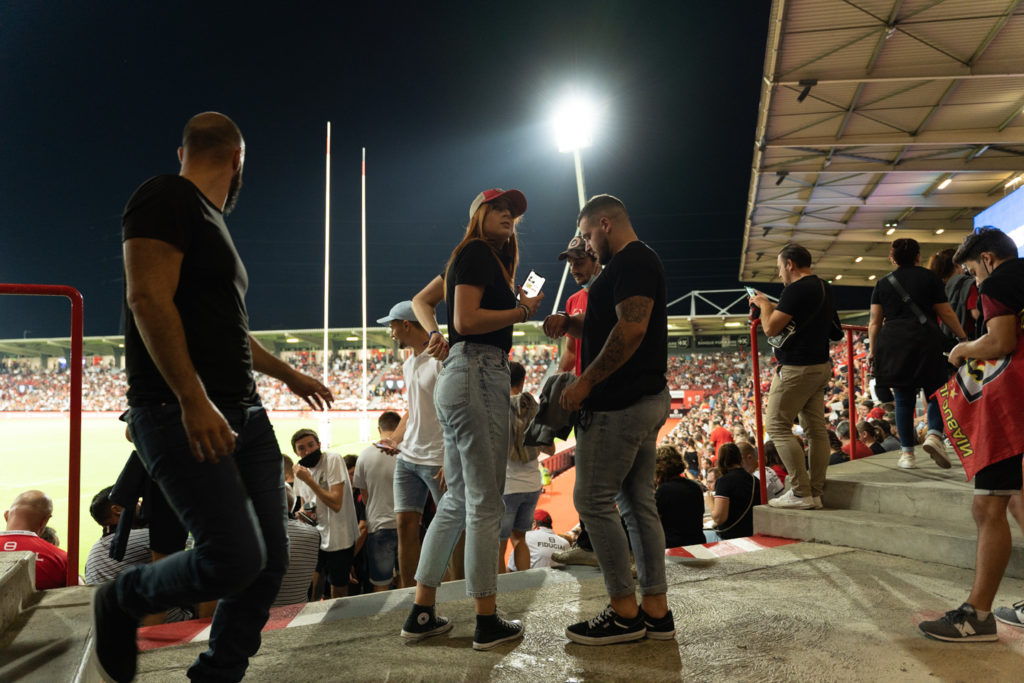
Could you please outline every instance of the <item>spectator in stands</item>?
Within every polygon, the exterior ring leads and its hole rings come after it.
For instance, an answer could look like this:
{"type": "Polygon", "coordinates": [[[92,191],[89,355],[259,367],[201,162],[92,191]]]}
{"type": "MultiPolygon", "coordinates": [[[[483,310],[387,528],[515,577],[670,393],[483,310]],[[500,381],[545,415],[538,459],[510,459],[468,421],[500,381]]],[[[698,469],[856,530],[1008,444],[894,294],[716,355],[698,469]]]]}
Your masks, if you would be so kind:
{"type": "Polygon", "coordinates": [[[780,458],[775,444],[771,441],[767,441],[764,445],[765,451],[766,466],[771,468],[776,474],[784,486],[788,473],[780,458]]]}
{"type": "Polygon", "coordinates": [[[411,587],[415,585],[414,575],[420,558],[420,529],[425,505],[429,494],[436,507],[441,501],[444,457],[444,438],[433,399],[435,386],[442,364],[428,352],[428,343],[440,344],[443,338],[439,333],[429,334],[417,320],[411,300],[394,305],[388,315],[377,322],[389,325],[391,337],[398,343],[400,349],[410,349],[412,353],[404,362],[402,368],[408,407],[391,437],[381,439],[381,443],[387,447],[386,452],[396,455],[393,496],[397,527],[400,587],[411,587]]]}
{"type": "Polygon", "coordinates": [[[526,198],[517,190],[490,189],[479,194],[470,205],[470,220],[462,239],[451,254],[443,276],[437,277],[412,300],[417,319],[428,333],[428,353],[437,359],[448,358],[435,386],[434,401],[444,431],[445,465],[449,486],[428,529],[416,574],[416,590],[413,607],[402,630],[402,636],[415,641],[451,630],[449,619],[435,615],[436,590],[464,528],[467,592],[474,598],[477,625],[472,647],[483,651],[523,636],[522,623],[503,619],[496,612],[499,531],[502,513],[503,480],[509,447],[508,395],[510,383],[507,364],[514,324],[533,318],[543,298],[543,292],[534,297],[513,293],[519,251],[515,227],[526,208],[526,198]],[[446,301],[451,348],[438,330],[435,310],[442,299],[446,301]]]}
{"type": "Polygon", "coordinates": [[[722,426],[722,418],[716,418],[712,423],[712,428],[708,436],[713,453],[717,454],[722,444],[735,442],[732,434],[729,430],[722,426]]]}
{"type": "MultiPolygon", "coordinates": [[[[980,317],[978,289],[973,279],[966,274],[961,267],[954,263],[953,258],[955,253],[955,249],[945,249],[935,253],[929,260],[928,269],[937,275],[942,282],[947,298],[968,339],[974,339],[977,335],[977,321],[980,317]]],[[[944,323],[940,323],[940,328],[949,343],[955,341],[955,332],[944,323]]]]}
{"type": "Polygon", "coordinates": [[[966,602],[940,619],[922,622],[919,626],[926,635],[945,641],[994,641],[998,639],[996,619],[1017,628],[1024,626],[1024,601],[989,612],[1011,555],[1012,539],[1007,518],[1008,507],[1021,522],[1019,505],[1009,506],[1012,497],[1022,490],[1022,456],[1018,449],[1022,427],[1019,420],[1006,425],[1005,402],[1018,400],[1022,390],[1019,371],[1012,373],[1016,355],[1024,341],[1020,333],[1024,308],[1024,260],[1017,258],[1018,250],[1012,238],[996,228],[983,228],[966,236],[953,258],[978,282],[986,333],[976,340],[958,344],[950,353],[949,362],[957,367],[966,363],[980,375],[987,371],[982,361],[1004,359],[1010,366],[999,375],[1014,378],[1012,384],[988,381],[972,404],[978,412],[971,421],[959,414],[960,406],[950,398],[943,408],[951,411],[974,444],[984,443],[985,449],[975,447],[971,465],[978,468],[974,477],[973,515],[978,528],[978,536],[974,582],[966,602]]]}
{"type": "Polygon", "coordinates": [[[935,321],[936,315],[952,329],[958,340],[966,340],[965,333],[948,302],[942,283],[934,273],[920,266],[920,247],[916,239],[903,238],[892,241],[889,260],[896,266],[896,270],[878,280],[872,293],[869,326],[870,358],[873,363],[876,384],[892,389],[896,403],[896,421],[900,437],[902,453],[897,464],[903,468],[916,468],[915,452],[916,438],[913,425],[913,413],[919,391],[923,389],[927,398],[928,434],[924,441],[923,448],[940,467],[948,469],[951,465],[945,451],[942,417],[937,401],[929,397],[948,379],[947,362],[943,354],[943,336],[935,321]]]}
{"type": "Polygon", "coordinates": [[[134,528],[130,530],[124,557],[119,561],[109,557],[110,544],[123,508],[110,500],[109,495],[113,486],[108,486],[95,495],[90,504],[90,516],[102,527],[103,535],[91,548],[85,565],[85,579],[87,584],[98,584],[113,580],[124,571],[133,566],[147,564],[152,561],[149,545],[149,530],[145,528],[134,528]]]}
{"type": "Polygon", "coordinates": [[[358,526],[358,534],[353,551],[353,561],[349,579],[349,595],[363,595],[374,591],[369,579],[369,566],[366,549],[366,543],[368,536],[367,507],[359,491],[354,484],[354,477],[358,456],[354,454],[346,454],[343,459],[349,481],[353,488],[355,509],[358,526]]]}
{"type": "Polygon", "coordinates": [[[716,483],[711,514],[716,527],[705,534],[709,542],[725,539],[750,536],[753,534],[753,506],[758,503],[757,496],[758,485],[755,479],[743,466],[741,453],[737,445],[733,443],[723,444],[718,453],[719,468],[724,472],[716,483]]]}
{"type": "MultiPolygon", "coordinates": [[[[396,461],[375,443],[361,450],[354,468],[353,486],[359,490],[366,507],[368,534],[366,542],[369,579],[375,593],[387,590],[392,586],[398,566],[398,543],[397,526],[394,508],[394,481],[396,461]]],[[[385,411],[378,418],[379,443],[392,438],[401,421],[401,416],[393,411],[385,411]]]]}
{"type": "Polygon", "coordinates": [[[611,604],[597,617],[568,626],[565,635],[576,643],[598,645],[649,638],[670,639],[676,635],[666,596],[664,534],[657,514],[653,484],[658,433],[668,416],[670,399],[666,384],[667,332],[665,269],[656,253],[638,239],[622,201],[609,195],[597,195],[585,204],[578,217],[579,232],[605,269],[590,289],[587,310],[583,316],[551,315],[544,322],[545,333],[556,338],[568,334],[582,339],[583,373],[562,391],[560,402],[565,411],[584,409],[577,427],[575,505],[587,527],[603,573],[611,604]],[[631,541],[642,597],[639,606],[628,554],[631,541]],[[619,512],[627,522],[629,541],[619,520],[619,512]]]}
{"type": "MultiPolygon", "coordinates": [[[[507,541],[511,539],[513,548],[512,557],[514,565],[521,570],[529,568],[531,561],[525,538],[528,531],[532,529],[535,508],[541,492],[542,484],[537,458],[542,451],[542,447],[524,445],[525,432],[540,407],[531,394],[522,391],[526,371],[519,362],[510,361],[511,437],[506,472],[503,499],[505,510],[502,520],[499,537],[501,572],[505,570],[505,556],[507,541]]],[[[554,453],[554,445],[544,447],[548,453],[554,453]]]]}
{"type": "Polygon", "coordinates": [[[857,434],[860,441],[875,454],[880,454],[886,451],[879,438],[876,426],[870,422],[863,420],[857,423],[857,434]]]}
{"type": "Polygon", "coordinates": [[[767,405],[767,429],[789,474],[790,488],[784,495],[768,502],[774,507],[797,509],[820,508],[828,461],[828,438],[823,409],[825,389],[832,375],[829,345],[830,331],[836,319],[830,286],[813,274],[810,251],[800,245],[790,242],[778,253],[777,262],[779,275],[785,287],[777,305],[760,292],[750,300],[757,306],[764,331],[770,338],[782,335],[774,348],[778,366],[772,382],[767,405]],[[804,453],[791,430],[797,416],[809,443],[809,475],[804,453]]]}
{"type": "Polygon", "coordinates": [[[686,469],[686,473],[687,477],[695,481],[700,479],[700,473],[699,458],[694,438],[687,438],[685,441],[685,448],[683,452],[683,458],[686,469]]]}
{"type": "Polygon", "coordinates": [[[29,490],[17,496],[4,514],[6,525],[6,531],[0,533],[0,552],[27,551],[36,553],[35,570],[35,589],[40,590],[67,586],[67,553],[44,540],[40,537],[52,515],[53,505],[51,498],[40,490],[29,490]]]}
{"type": "Polygon", "coordinates": [[[294,468],[295,494],[303,503],[303,509],[315,520],[321,539],[317,573],[325,573],[331,584],[331,597],[341,597],[348,594],[349,577],[355,552],[355,545],[360,535],[352,487],[342,458],[335,453],[322,451],[319,437],[313,429],[304,428],[295,432],[291,438],[292,449],[299,459],[294,468]]]}
{"type": "Polygon", "coordinates": [[[848,456],[850,460],[854,460],[874,455],[870,448],[852,435],[849,421],[843,420],[837,424],[836,433],[841,443],[841,450],[848,456]]]}
{"type": "Polygon", "coordinates": [[[704,500],[700,485],[684,476],[685,464],[677,448],[670,445],[658,446],[655,470],[655,498],[659,516],[664,532],[666,549],[704,543],[705,539],[703,528],[704,500]]]}
{"type": "MultiPolygon", "coordinates": [[[[602,267],[595,256],[587,251],[585,240],[577,234],[570,241],[566,249],[558,257],[559,261],[568,260],[571,275],[581,289],[566,299],[565,313],[570,316],[586,313],[589,287],[600,273],[602,267]]],[[[581,340],[571,336],[566,336],[564,349],[558,363],[558,372],[572,372],[579,377],[582,371],[581,365],[582,359],[580,351],[581,340]]]]}
{"type": "Polygon", "coordinates": [[[883,452],[887,452],[900,450],[901,446],[899,440],[894,434],[894,429],[892,424],[887,418],[880,418],[875,420],[875,425],[879,428],[882,439],[881,444],[883,448],[883,452]]]}
{"type": "MultiPolygon", "coordinates": [[[[760,469],[758,465],[758,458],[757,451],[753,444],[747,441],[740,441],[735,443],[740,451],[742,459],[742,464],[744,469],[758,480],[757,486],[759,487],[760,475],[760,469]]],[[[766,461],[765,473],[766,481],[766,487],[769,499],[777,497],[783,493],[784,485],[774,470],[768,466],[766,461]]],[[[758,490],[758,502],[760,502],[759,492],[758,490]]]]}
{"type": "MultiPolygon", "coordinates": [[[[307,601],[319,558],[321,540],[319,532],[315,526],[299,519],[293,513],[289,512],[287,526],[289,542],[289,564],[272,607],[303,603],[307,601]]],[[[287,504],[290,512],[296,507],[296,498],[292,487],[286,487],[287,504]]],[[[282,455],[286,461],[291,460],[282,455]]]]}
{"type": "MultiPolygon", "coordinates": [[[[541,509],[536,509],[534,513],[534,519],[531,530],[525,534],[525,544],[529,551],[530,560],[528,568],[553,567],[565,566],[553,559],[553,554],[561,550],[563,551],[569,547],[569,541],[552,531],[552,518],[547,512],[541,509]]],[[[523,569],[516,565],[514,556],[510,556],[507,565],[509,572],[523,569]]]]}
{"type": "Polygon", "coordinates": [[[56,547],[60,547],[60,539],[58,534],[54,528],[50,526],[46,526],[39,537],[56,547]]]}
{"type": "MultiPolygon", "coordinates": [[[[829,466],[834,465],[850,461],[850,456],[844,450],[843,443],[835,431],[829,430],[828,435],[831,452],[830,453],[829,466]]],[[[848,432],[848,423],[843,423],[847,425],[848,432]]]]}

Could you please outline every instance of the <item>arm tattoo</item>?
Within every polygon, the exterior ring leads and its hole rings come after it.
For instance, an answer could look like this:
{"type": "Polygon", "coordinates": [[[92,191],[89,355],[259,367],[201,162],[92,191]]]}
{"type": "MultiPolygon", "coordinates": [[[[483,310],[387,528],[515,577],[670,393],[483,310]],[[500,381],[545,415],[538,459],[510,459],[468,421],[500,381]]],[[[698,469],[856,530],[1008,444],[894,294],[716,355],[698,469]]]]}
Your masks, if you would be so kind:
{"type": "Polygon", "coordinates": [[[594,384],[601,382],[626,363],[636,351],[645,334],[654,302],[649,298],[635,295],[624,300],[617,305],[616,310],[618,321],[611,331],[600,352],[585,373],[594,384]],[[626,328],[639,326],[643,325],[643,330],[638,337],[626,328]]]}
{"type": "Polygon", "coordinates": [[[653,300],[649,298],[640,296],[634,296],[621,301],[617,307],[616,311],[619,316],[619,319],[627,323],[642,324],[646,325],[653,308],[653,300]]]}

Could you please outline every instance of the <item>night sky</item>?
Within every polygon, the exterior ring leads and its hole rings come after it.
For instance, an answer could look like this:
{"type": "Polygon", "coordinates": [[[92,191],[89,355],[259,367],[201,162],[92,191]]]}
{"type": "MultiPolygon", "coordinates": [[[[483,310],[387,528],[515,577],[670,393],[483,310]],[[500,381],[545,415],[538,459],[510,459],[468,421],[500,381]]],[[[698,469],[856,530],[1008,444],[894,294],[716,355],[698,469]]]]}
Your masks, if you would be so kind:
{"type": "MultiPolygon", "coordinates": [[[[465,229],[469,203],[480,190],[495,186],[522,189],[530,206],[520,226],[520,283],[531,268],[548,278],[546,312],[562,275],[557,256],[573,234],[578,206],[572,157],[557,151],[549,124],[554,103],[573,86],[600,99],[606,112],[594,146],[582,151],[588,194],[613,193],[624,201],[639,235],[659,252],[667,269],[669,301],[694,289],[736,287],[769,2],[406,2],[269,4],[205,2],[44,2],[8,0],[0,8],[0,282],[69,284],[84,292],[86,335],[121,334],[123,326],[120,215],[129,196],[148,176],[178,172],[176,152],[184,122],[198,111],[219,110],[237,121],[247,142],[244,184],[237,209],[226,220],[251,277],[247,300],[252,330],[320,328],[322,309],[325,122],[332,121],[331,327],[360,324],[359,216],[360,147],[367,147],[369,318],[381,317],[395,301],[410,297],[437,274],[465,229]]],[[[0,338],[68,336],[68,307],[65,300],[0,296],[0,338]]]]}

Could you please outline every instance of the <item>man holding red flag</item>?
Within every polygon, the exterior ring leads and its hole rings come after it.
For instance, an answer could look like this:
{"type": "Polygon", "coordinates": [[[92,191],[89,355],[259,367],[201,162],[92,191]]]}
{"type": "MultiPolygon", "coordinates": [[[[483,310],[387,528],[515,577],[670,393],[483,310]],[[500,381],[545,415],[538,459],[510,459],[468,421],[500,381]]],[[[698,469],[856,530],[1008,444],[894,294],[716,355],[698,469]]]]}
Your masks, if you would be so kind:
{"type": "Polygon", "coordinates": [[[975,480],[973,515],[979,529],[974,583],[967,601],[938,620],[923,622],[918,626],[928,637],[954,642],[998,640],[996,620],[1018,627],[1024,626],[1024,601],[989,611],[1012,552],[1007,510],[1011,495],[1021,494],[1024,429],[1016,413],[1024,378],[1024,261],[1018,258],[1015,242],[998,228],[983,228],[965,238],[953,259],[977,280],[987,332],[977,340],[960,343],[951,352],[948,360],[960,370],[937,392],[947,434],[963,464],[967,477],[975,480]]]}

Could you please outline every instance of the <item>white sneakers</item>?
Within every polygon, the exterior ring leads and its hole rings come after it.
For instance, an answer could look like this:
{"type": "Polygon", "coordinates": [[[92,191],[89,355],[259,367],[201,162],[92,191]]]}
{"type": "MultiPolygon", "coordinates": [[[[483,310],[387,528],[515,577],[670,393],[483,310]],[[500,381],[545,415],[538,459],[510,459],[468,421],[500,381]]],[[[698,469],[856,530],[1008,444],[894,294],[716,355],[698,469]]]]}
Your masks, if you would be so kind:
{"type": "Polygon", "coordinates": [[[897,464],[899,468],[908,469],[912,469],[916,468],[916,455],[912,452],[903,452],[900,457],[897,464]]]}
{"type": "Polygon", "coordinates": [[[951,463],[946,454],[946,447],[942,438],[934,434],[928,434],[923,444],[923,448],[940,468],[947,469],[951,469],[951,463]]]}
{"type": "Polygon", "coordinates": [[[813,509],[821,507],[820,498],[811,496],[803,497],[795,495],[791,489],[779,497],[768,501],[768,505],[775,508],[786,509],[813,509]]]}

